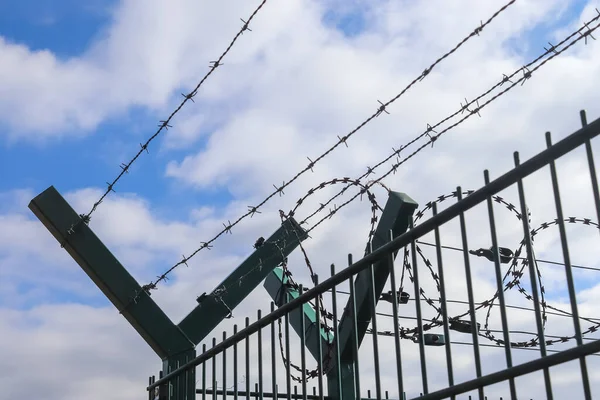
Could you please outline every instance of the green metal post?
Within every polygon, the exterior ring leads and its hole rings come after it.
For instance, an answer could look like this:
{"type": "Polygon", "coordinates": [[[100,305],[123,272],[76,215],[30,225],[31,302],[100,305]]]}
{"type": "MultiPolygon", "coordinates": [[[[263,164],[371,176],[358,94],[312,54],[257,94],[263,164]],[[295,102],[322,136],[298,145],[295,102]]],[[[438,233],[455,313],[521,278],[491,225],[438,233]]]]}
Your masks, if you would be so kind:
{"type": "MultiPolygon", "coordinates": [[[[391,229],[395,238],[406,231],[408,227],[413,214],[419,205],[407,195],[403,193],[390,191],[388,199],[372,240],[373,251],[386,244],[389,240],[389,232],[391,229]]],[[[362,341],[372,317],[372,312],[369,300],[371,295],[370,272],[366,269],[357,275],[355,281],[356,306],[357,312],[357,332],[359,345],[362,341]]],[[[354,322],[349,312],[352,308],[349,301],[345,309],[347,310],[341,318],[339,330],[340,357],[344,361],[353,361],[353,351],[352,336],[354,328],[354,322]]],[[[389,276],[390,267],[389,261],[386,259],[374,264],[375,298],[379,299],[389,276]]]]}
{"type": "Polygon", "coordinates": [[[178,325],[196,345],[207,336],[222,320],[230,315],[233,309],[243,301],[301,242],[307,238],[307,234],[293,218],[288,218],[282,225],[270,238],[266,240],[232,273],[210,294],[198,298],[199,305],[194,308],[178,325]]]}
{"type": "MultiPolygon", "coordinates": [[[[319,352],[318,348],[319,344],[318,334],[321,334],[321,339],[322,355],[328,354],[328,346],[332,343],[334,338],[333,334],[325,331],[322,327],[316,328],[318,324],[315,311],[310,304],[304,304],[302,309],[298,308],[291,312],[289,317],[292,326],[298,335],[301,335],[300,320],[300,313],[303,313],[305,322],[305,345],[316,360],[318,360],[319,352]]],[[[278,307],[300,296],[296,288],[287,287],[288,279],[284,273],[283,269],[278,267],[268,275],[264,283],[264,287],[271,296],[278,307]]]]}
{"type": "MultiPolygon", "coordinates": [[[[163,361],[163,370],[166,374],[196,357],[195,346],[180,328],[175,325],[112,254],[89,227],[80,221],[80,217],[54,187],[50,187],[32,200],[28,206],[31,210],[113,304],[163,361]]],[[[195,373],[193,369],[178,377],[168,386],[166,399],[191,400],[195,398],[195,373]]]]}
{"type": "MultiPolygon", "coordinates": [[[[343,397],[344,400],[355,400],[354,352],[353,347],[354,320],[348,312],[353,309],[349,302],[346,307],[339,326],[339,338],[341,382],[338,381],[336,365],[329,365],[329,372],[327,376],[329,397],[334,398],[343,397]],[[341,386],[342,394],[338,393],[341,386]]],[[[404,233],[407,229],[413,214],[418,206],[416,202],[404,193],[390,192],[385,208],[376,229],[372,242],[374,251],[389,241],[389,230],[393,231],[394,237],[404,233]]],[[[318,333],[322,338],[323,354],[328,354],[328,348],[334,339],[333,334],[326,332],[322,329],[316,330],[312,327],[316,325],[316,316],[312,307],[308,304],[304,304],[302,309],[298,308],[290,313],[290,322],[297,334],[301,334],[299,313],[303,312],[305,323],[306,346],[314,357],[318,359],[318,333]]],[[[358,336],[360,344],[363,339],[372,316],[369,300],[371,293],[371,287],[369,279],[369,269],[357,274],[355,284],[358,336]]],[[[264,286],[278,307],[300,296],[297,290],[286,285],[287,279],[281,268],[276,268],[265,280],[264,286]]],[[[388,261],[384,260],[374,265],[375,287],[375,299],[379,298],[389,275],[390,266],[388,261]]]]}
{"type": "MultiPolygon", "coordinates": [[[[328,394],[333,398],[348,400],[355,400],[354,350],[353,335],[357,334],[359,346],[364,337],[369,324],[372,318],[372,311],[370,303],[371,287],[369,275],[371,270],[367,269],[357,275],[354,284],[354,288],[357,313],[355,326],[354,322],[354,316],[351,315],[352,305],[349,299],[339,325],[339,336],[335,339],[339,341],[341,380],[340,386],[337,381],[337,374],[332,370],[328,375],[328,394]],[[342,394],[337,392],[341,386],[342,394]],[[353,332],[356,325],[358,332],[353,332]]],[[[391,229],[395,238],[406,231],[409,225],[412,215],[418,206],[416,202],[404,193],[390,191],[385,207],[372,240],[372,247],[374,251],[389,241],[389,232],[391,229]]],[[[379,299],[388,278],[391,266],[386,259],[375,264],[374,268],[375,292],[375,299],[379,299]]]]}
{"type": "Polygon", "coordinates": [[[28,206],[31,210],[87,274],[161,359],[193,349],[194,345],[186,336],[167,316],[120,263],[87,225],[81,222],[73,233],[67,234],[71,227],[80,221],[80,217],[54,187],[50,187],[32,200],[28,206]],[[136,293],[140,294],[136,301],[132,301],[136,293]]]}

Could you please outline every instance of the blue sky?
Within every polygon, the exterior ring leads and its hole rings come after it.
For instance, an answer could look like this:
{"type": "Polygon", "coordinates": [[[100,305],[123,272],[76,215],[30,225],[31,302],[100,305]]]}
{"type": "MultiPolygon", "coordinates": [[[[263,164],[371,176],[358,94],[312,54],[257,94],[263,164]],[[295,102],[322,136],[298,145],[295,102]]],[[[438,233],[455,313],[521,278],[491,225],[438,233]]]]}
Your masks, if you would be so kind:
{"type": "MultiPolygon", "coordinates": [[[[139,149],[139,145],[155,132],[158,121],[162,116],[140,107],[133,106],[125,111],[125,115],[112,117],[102,123],[91,132],[82,132],[81,136],[49,141],[39,140],[13,141],[3,137],[0,146],[0,170],[12,171],[0,181],[0,191],[22,188],[32,188],[38,193],[52,184],[64,193],[86,186],[106,188],[105,182],[112,181],[120,171],[119,164],[129,161],[139,149]]],[[[112,13],[117,1],[96,1],[82,2],[71,0],[57,3],[50,1],[27,0],[0,3],[0,36],[13,43],[24,45],[32,51],[50,51],[60,59],[65,60],[82,55],[101,37],[112,22],[112,13]],[[32,18],[31,11],[34,7],[37,15],[32,18]]],[[[183,218],[200,203],[221,204],[231,199],[226,190],[188,191],[164,179],[164,160],[182,155],[182,150],[161,148],[162,134],[150,146],[150,157],[145,153],[135,164],[130,175],[125,177],[114,190],[138,193],[151,199],[160,216],[167,218],[183,218]]]]}
{"type": "MultiPolygon", "coordinates": [[[[274,184],[288,179],[331,144],[337,134],[344,135],[375,108],[378,99],[391,98],[430,62],[448,50],[481,20],[487,19],[498,6],[472,1],[470,13],[439,0],[440,14],[431,12],[418,3],[410,7],[401,2],[328,1],[270,2],[213,76],[173,122],[174,128],[160,135],[119,182],[105,207],[111,214],[93,219],[91,226],[144,284],[219,231],[223,222],[237,218],[250,203],[269,194],[274,184]],[[423,37],[404,30],[406,21],[424,25],[423,37]],[[189,213],[203,206],[215,207],[216,213],[192,218],[189,213]],[[175,146],[169,139],[181,139],[184,125],[190,136],[175,146]],[[128,202],[125,193],[144,199],[146,203],[128,202]],[[176,173],[165,176],[171,162],[176,173]],[[193,117],[207,117],[196,125],[193,117]]],[[[84,195],[87,188],[103,189],[120,172],[119,165],[129,160],[191,87],[207,72],[208,60],[221,51],[256,4],[247,2],[207,3],[184,0],[174,2],[160,25],[155,18],[166,13],[164,1],[87,1],[13,0],[0,3],[0,56],[27,53],[22,66],[7,74],[0,69],[0,132],[0,196],[23,188],[34,195],[53,185],[63,194],[70,192],[79,204],[96,200],[84,195]],[[27,122],[38,119],[18,95],[29,92],[31,109],[60,116],[47,131],[27,122]],[[98,107],[99,123],[88,130],[77,119],[98,107]],[[23,130],[1,109],[5,106],[23,118],[23,130]],[[102,61],[88,55],[92,45],[101,46],[102,61]],[[75,104],[54,104],[46,99],[74,98],[75,104]],[[45,65],[34,55],[46,51],[53,59],[45,65]],[[20,50],[4,43],[23,45],[20,50]]],[[[312,186],[334,177],[357,175],[426,124],[452,112],[464,97],[479,94],[504,73],[535,57],[562,28],[576,22],[588,1],[573,0],[559,18],[554,18],[561,1],[518,0],[516,5],[391,107],[389,113],[352,138],[349,148],[341,147],[281,198],[275,197],[263,213],[217,241],[212,251],[203,253],[153,296],[169,314],[178,315],[192,307],[198,294],[208,292],[248,254],[256,237],[269,235],[276,228],[278,208],[287,209],[312,186]]],[[[551,129],[564,136],[578,127],[578,109],[588,108],[591,120],[599,113],[598,91],[581,82],[600,72],[597,45],[582,46],[547,65],[533,80],[515,90],[467,124],[410,163],[386,183],[423,203],[460,185],[474,189],[482,185],[481,170],[491,168],[496,175],[512,167],[511,152],[519,148],[526,159],[543,148],[542,131],[551,129]]],[[[0,261],[10,265],[11,284],[0,281],[0,312],[14,312],[24,320],[48,305],[47,318],[66,312],[64,327],[53,330],[64,341],[72,339],[68,326],[89,327],[106,316],[107,332],[117,326],[132,334],[106,340],[116,347],[140,340],[92,283],[27,209],[19,210],[0,204],[0,216],[7,223],[0,227],[0,261]],[[93,308],[69,315],[68,303],[86,304],[93,308]]],[[[346,252],[360,253],[364,248],[364,230],[369,217],[362,204],[315,232],[309,249],[321,276],[326,276],[330,262],[344,263],[346,252]]],[[[579,192],[588,184],[575,178],[566,181],[565,213],[592,217],[579,192]]],[[[106,383],[119,372],[130,379],[124,386],[139,390],[138,378],[148,371],[121,365],[117,357],[104,365],[106,383]]],[[[553,209],[542,196],[531,196],[535,223],[552,219],[553,209]]],[[[589,314],[597,297],[597,280],[580,275],[579,290],[588,289],[584,314],[589,314]]],[[[546,268],[554,300],[566,294],[558,269],[546,268]]],[[[550,230],[539,244],[543,258],[561,259],[550,230]]],[[[253,316],[258,305],[266,305],[262,290],[246,304],[253,316]]],[[[598,263],[589,254],[573,251],[575,264],[598,263]]],[[[518,242],[507,219],[504,227],[506,247],[518,242]]],[[[586,165],[575,163],[569,167],[569,177],[580,177],[586,165]]],[[[582,243],[591,238],[587,229],[572,232],[582,243]]],[[[460,265],[460,256],[449,254],[448,266],[460,265]]],[[[477,236],[471,246],[477,248],[487,241],[477,236]]],[[[448,245],[457,245],[458,236],[447,235],[448,245]]],[[[45,351],[44,343],[36,343],[31,351],[45,351]]],[[[60,365],[82,368],[76,360],[60,365]]],[[[147,353],[130,355],[138,363],[147,353]]],[[[15,338],[30,333],[14,330],[15,338]]],[[[23,382],[12,393],[27,387],[23,382]]]]}

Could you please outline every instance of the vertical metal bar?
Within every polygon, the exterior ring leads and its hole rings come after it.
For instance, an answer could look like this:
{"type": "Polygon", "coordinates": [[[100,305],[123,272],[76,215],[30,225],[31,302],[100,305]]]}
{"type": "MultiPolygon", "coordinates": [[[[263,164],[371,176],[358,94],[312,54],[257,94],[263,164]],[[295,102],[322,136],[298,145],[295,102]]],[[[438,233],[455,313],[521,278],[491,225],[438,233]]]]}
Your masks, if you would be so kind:
{"type": "MultiPolygon", "coordinates": [[[[534,304],[536,322],[541,356],[546,357],[547,353],[542,321],[536,277],[535,262],[533,255],[532,245],[528,215],[525,197],[523,181],[520,178],[517,182],[520,201],[520,206],[522,218],[523,231],[526,247],[532,295],[534,304]]],[[[547,399],[553,400],[551,381],[548,367],[543,370],[547,399]]],[[[514,160],[515,166],[520,166],[519,152],[514,152],[514,160]]]]}
{"type": "Polygon", "coordinates": [[[371,390],[368,390],[367,393],[368,399],[371,399],[371,390]]]}
{"type": "MultiPolygon", "coordinates": [[[[438,225],[434,231],[436,251],[440,289],[440,305],[442,313],[442,317],[444,334],[447,343],[445,347],[446,358],[448,374],[448,382],[449,386],[454,386],[453,368],[450,341],[450,332],[449,328],[445,286],[445,277],[444,273],[442,252],[440,234],[438,225]]],[[[432,203],[432,212],[433,216],[437,216],[437,203],[432,203]]],[[[452,396],[451,399],[455,400],[456,396],[452,396]]]]}
{"type": "MultiPolygon", "coordinates": [[[[319,396],[320,400],[324,399],[323,392],[323,347],[322,349],[323,344],[321,330],[321,304],[320,300],[322,297],[320,296],[315,299],[316,308],[315,306],[316,314],[316,318],[318,341],[317,364],[318,382],[319,396]]],[[[319,277],[315,274],[314,279],[315,286],[318,286],[319,282],[319,277]]],[[[328,337],[330,333],[326,332],[325,333],[328,337]]],[[[313,388],[315,391],[316,389],[314,386],[313,388]]]]}
{"type": "MultiPolygon", "coordinates": [[[[382,396],[381,391],[381,381],[379,359],[378,332],[377,328],[376,311],[377,300],[375,294],[375,288],[374,267],[372,263],[369,267],[370,298],[372,318],[371,324],[373,333],[372,335],[373,339],[373,355],[374,363],[376,392],[377,400],[381,400],[382,396]]],[[[372,251],[372,242],[369,242],[368,247],[370,254],[372,251]]]]}
{"type": "MultiPolygon", "coordinates": [[[[174,398],[178,399],[181,398],[180,395],[181,383],[182,375],[180,374],[175,378],[174,391],[174,398]]],[[[174,368],[171,369],[171,372],[176,369],[179,368],[179,361],[176,361],[175,364],[174,368]]]]}
{"type": "MultiPolygon", "coordinates": [[[[222,358],[223,362],[222,367],[222,371],[223,377],[222,375],[223,396],[223,400],[227,400],[227,380],[226,375],[227,377],[226,360],[226,349],[223,349],[222,354],[222,358]]],[[[226,331],[223,331],[223,341],[227,340],[227,335],[226,331]]]]}
{"type": "MultiPolygon", "coordinates": [[[[358,332],[357,323],[357,309],[355,289],[354,280],[354,276],[350,276],[348,281],[349,283],[350,291],[351,306],[353,329],[354,365],[355,386],[356,394],[355,398],[359,400],[361,399],[360,377],[359,368],[360,365],[359,360],[359,342],[357,332],[358,332]]],[[[353,264],[353,259],[352,254],[348,254],[348,264],[349,266],[353,264]]]]}
{"type": "MultiPolygon", "coordinates": [[[[339,341],[336,339],[339,338],[338,322],[337,301],[337,291],[336,286],[333,286],[331,290],[332,296],[332,310],[334,321],[333,320],[334,330],[335,343],[336,349],[335,347],[336,361],[335,359],[336,368],[337,382],[339,397],[340,398],[336,400],[343,400],[342,384],[340,352],[339,341]]],[[[331,264],[331,276],[335,276],[335,268],[334,264],[331,264]]]]}
{"type": "MultiPolygon", "coordinates": [[[[257,330],[258,352],[258,393],[259,391],[258,399],[263,400],[263,371],[262,348],[262,329],[257,330]]],[[[257,320],[261,320],[262,314],[260,308],[257,312],[257,320]]]]}
{"type": "MultiPolygon", "coordinates": [[[[493,207],[493,200],[491,195],[487,197],[487,204],[490,227],[491,240],[494,251],[494,261],[496,281],[503,334],[506,364],[507,368],[512,368],[512,360],[509,329],[508,325],[502,273],[500,263],[499,247],[493,207]]],[[[517,399],[516,387],[514,378],[509,378],[509,384],[511,399],[517,399]]],[[[490,184],[489,171],[485,169],[484,174],[484,181],[485,185],[490,184]]]]}
{"type": "MultiPolygon", "coordinates": [[[[202,400],[206,400],[206,361],[203,361],[202,364],[202,400]]],[[[206,344],[203,344],[202,349],[203,355],[206,351],[206,344]]]]}
{"type": "MultiPolygon", "coordinates": [[[[394,295],[392,303],[392,310],[394,325],[394,337],[397,373],[398,392],[399,398],[403,391],[402,364],[401,356],[400,333],[398,322],[399,321],[398,317],[399,315],[398,310],[399,306],[398,301],[398,296],[394,295]]],[[[390,252],[388,256],[388,262],[390,266],[390,283],[392,291],[396,290],[395,265],[395,261],[393,252],[390,252]]],[[[389,230],[389,241],[393,240],[393,231],[389,230]]],[[[359,393],[356,398],[360,399],[359,393]]],[[[388,394],[386,390],[386,399],[388,394]]]]}
{"type": "Polygon", "coordinates": [[[316,397],[317,395],[317,388],[313,386],[313,396],[316,397]]]}
{"type": "MultiPolygon", "coordinates": [[[[550,161],[550,166],[551,176],[560,236],[568,288],[573,320],[576,341],[578,346],[583,345],[583,341],[579,318],[576,296],[575,286],[573,277],[565,225],[559,188],[555,161],[550,161]]],[[[590,386],[587,366],[585,357],[580,357],[580,366],[584,390],[585,400],[591,400],[591,390],[590,386]]],[[[546,143],[549,149],[552,145],[551,136],[550,132],[546,132],[546,143]]]]}
{"type": "MultiPolygon", "coordinates": [[[[245,341],[245,361],[246,383],[246,400],[250,400],[250,343],[249,336],[246,336],[245,341]]],[[[249,317],[245,317],[245,327],[247,328],[249,325],[249,317]]]]}
{"type": "MultiPolygon", "coordinates": [[[[300,311],[302,311],[298,313],[300,320],[300,344],[301,364],[302,374],[301,372],[302,380],[302,396],[304,400],[306,400],[307,390],[306,367],[306,330],[304,314],[301,306],[300,311]]],[[[299,285],[299,294],[304,292],[302,285],[299,285]]]]}
{"type": "Polygon", "coordinates": [[[389,399],[389,394],[387,390],[385,392],[385,399],[389,399]]]}
{"type": "MultiPolygon", "coordinates": [[[[234,342],[233,349],[234,367],[234,371],[233,375],[234,383],[233,388],[234,386],[234,392],[233,394],[234,400],[238,400],[238,346],[237,348],[238,342],[234,342]]],[[[233,327],[233,331],[234,335],[238,332],[238,328],[236,323],[233,327]]]]}
{"type": "MultiPolygon", "coordinates": [[[[472,276],[470,265],[470,260],[466,228],[466,223],[464,213],[461,211],[459,215],[462,241],[467,288],[472,337],[475,362],[476,375],[479,379],[482,375],[480,350],[478,338],[478,334],[475,310],[472,276]]],[[[462,190],[459,185],[457,188],[457,199],[458,201],[462,200],[462,190]]],[[[478,390],[480,400],[484,400],[484,389],[481,385],[478,390]]]]}
{"type": "MultiPolygon", "coordinates": [[[[595,166],[591,144],[590,138],[585,141],[585,146],[590,174],[597,217],[597,221],[600,221],[600,194],[595,166]]],[[[583,127],[587,126],[587,119],[585,110],[581,110],[580,115],[582,126],[583,127]]]]}
{"type": "MultiPolygon", "coordinates": [[[[148,398],[149,400],[153,400],[153,395],[154,389],[152,389],[148,391],[148,398]]],[[[153,378],[151,375],[149,378],[149,385],[151,385],[155,382],[153,382],[153,378]]]]}
{"type": "Polygon", "coordinates": [[[294,399],[298,399],[299,398],[298,393],[298,389],[297,385],[294,385],[294,399]]]}
{"type": "MultiPolygon", "coordinates": [[[[159,371],[159,379],[163,378],[163,371],[159,371]]],[[[163,387],[167,386],[166,387],[168,388],[170,385],[170,383],[168,382],[166,382],[163,387]]],[[[161,392],[165,389],[161,390],[159,386],[159,395],[162,396],[161,392]]],[[[167,396],[168,398],[168,393],[167,396]]]]}
{"type": "Polygon", "coordinates": [[[289,322],[289,313],[287,313],[284,320],[285,322],[285,343],[286,341],[285,351],[286,355],[285,355],[287,363],[286,364],[286,378],[287,400],[291,400],[291,372],[290,349],[290,345],[289,322]]]}
{"type": "MultiPolygon", "coordinates": [[[[270,326],[271,330],[271,360],[272,386],[272,390],[276,400],[277,396],[277,384],[276,361],[276,334],[275,321],[272,321],[270,326]]],[[[275,303],[271,301],[271,312],[275,311],[275,303]]]]}
{"type": "MultiPolygon", "coordinates": [[[[421,306],[420,301],[420,290],[418,268],[416,253],[417,254],[415,241],[411,241],[411,250],[413,269],[413,280],[415,295],[415,303],[417,318],[417,331],[419,347],[423,391],[426,395],[428,392],[428,386],[426,361],[423,332],[423,326],[421,306]]],[[[413,221],[411,217],[410,224],[410,229],[413,229],[413,221]]]]}
{"type": "MultiPolygon", "coordinates": [[[[216,356],[213,356],[212,359],[212,386],[213,392],[212,396],[213,400],[217,400],[217,385],[216,364],[216,356]]],[[[212,347],[214,348],[216,345],[216,337],[212,337],[212,347]]]]}
{"type": "Polygon", "coordinates": [[[259,400],[259,385],[257,382],[255,385],[255,399],[258,400],[259,400]]]}
{"type": "MultiPolygon", "coordinates": [[[[360,400],[360,364],[358,360],[358,351],[359,347],[358,338],[357,331],[358,333],[358,322],[356,318],[356,293],[354,290],[354,276],[351,276],[347,279],[350,286],[350,299],[352,310],[352,339],[354,351],[354,385],[356,392],[356,399],[360,400]]],[[[348,254],[348,266],[352,265],[352,254],[348,254]]]]}

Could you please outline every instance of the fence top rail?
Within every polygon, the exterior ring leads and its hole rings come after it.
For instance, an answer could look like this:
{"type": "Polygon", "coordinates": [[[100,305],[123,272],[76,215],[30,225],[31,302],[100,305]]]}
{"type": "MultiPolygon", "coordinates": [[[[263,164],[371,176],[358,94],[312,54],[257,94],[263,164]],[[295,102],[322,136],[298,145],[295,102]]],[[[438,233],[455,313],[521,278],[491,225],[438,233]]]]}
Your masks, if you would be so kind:
{"type": "MultiPolygon", "coordinates": [[[[295,299],[287,303],[183,365],[146,387],[148,391],[170,380],[187,370],[192,368],[213,357],[285,315],[296,308],[338,285],[375,262],[381,260],[392,252],[397,251],[406,246],[412,241],[418,239],[431,231],[484,201],[489,197],[507,188],[522,179],[571,151],[600,134],[600,118],[592,122],[521,164],[512,169],[491,182],[412,229],[394,239],[301,295],[295,299]]],[[[515,160],[518,160],[518,152],[514,152],[515,160]]],[[[582,110],[582,116],[586,113],[582,110]]]]}

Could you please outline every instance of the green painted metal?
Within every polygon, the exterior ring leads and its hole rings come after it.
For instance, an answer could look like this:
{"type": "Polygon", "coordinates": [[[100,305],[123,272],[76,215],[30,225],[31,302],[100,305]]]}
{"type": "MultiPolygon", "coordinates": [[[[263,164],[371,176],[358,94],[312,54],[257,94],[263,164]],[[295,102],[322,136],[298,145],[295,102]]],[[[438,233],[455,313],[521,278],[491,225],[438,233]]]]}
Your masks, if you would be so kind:
{"type": "MultiPolygon", "coordinates": [[[[357,274],[354,285],[356,316],[352,315],[352,298],[349,299],[339,325],[337,338],[338,342],[340,367],[341,373],[341,386],[337,382],[337,374],[333,373],[328,374],[328,392],[330,397],[351,400],[356,399],[355,384],[355,350],[354,335],[356,334],[360,346],[372,318],[372,307],[370,301],[372,295],[372,287],[370,279],[370,269],[366,269],[357,274]],[[338,393],[341,387],[342,393],[338,393]]],[[[372,250],[374,251],[389,242],[389,232],[392,231],[394,237],[401,235],[408,229],[413,214],[419,205],[404,193],[390,191],[383,211],[372,239],[372,250]]],[[[379,299],[389,275],[389,270],[394,267],[387,258],[375,264],[373,270],[375,291],[374,298],[379,299]]],[[[369,249],[369,243],[367,245],[366,255],[369,249]]]]}
{"type": "MultiPolygon", "coordinates": [[[[168,384],[163,386],[162,394],[164,400],[195,400],[196,396],[196,376],[195,369],[191,369],[180,375],[168,384]]],[[[193,349],[164,360],[162,369],[166,374],[174,370],[195,358],[196,353],[193,349]]]]}
{"type": "MultiPolygon", "coordinates": [[[[290,323],[295,331],[300,336],[302,331],[300,325],[300,313],[303,313],[305,324],[305,345],[314,358],[318,361],[319,355],[319,341],[317,331],[321,336],[321,346],[323,356],[327,355],[329,346],[333,341],[334,337],[332,333],[326,332],[324,328],[315,329],[317,322],[315,309],[308,303],[299,308],[294,309],[290,314],[290,323]]],[[[297,289],[286,286],[288,279],[282,268],[278,267],[273,270],[267,277],[264,283],[264,287],[273,299],[275,304],[279,307],[288,302],[300,296],[297,289]]]]}
{"type": "Polygon", "coordinates": [[[66,233],[82,219],[54,187],[50,187],[33,199],[29,205],[30,209],[66,250],[155,352],[162,359],[182,353],[194,352],[194,345],[186,336],[168,317],[141,287],[86,224],[80,223],[72,234],[66,233]],[[140,293],[136,302],[132,302],[135,293],[140,293]]]}
{"type": "Polygon", "coordinates": [[[259,247],[232,273],[211,293],[198,299],[199,305],[194,308],[178,325],[196,345],[202,340],[246,298],[301,242],[307,238],[307,234],[292,217],[283,222],[282,226],[268,239],[259,247]]]}
{"type": "MultiPolygon", "coordinates": [[[[390,191],[387,201],[372,240],[372,248],[374,252],[389,241],[389,233],[392,229],[394,238],[407,231],[412,216],[418,205],[414,200],[404,193],[390,191]]],[[[362,341],[372,318],[372,312],[369,300],[371,293],[371,288],[368,268],[358,274],[355,281],[357,331],[359,345],[362,341]]],[[[339,329],[340,359],[344,362],[352,362],[354,357],[352,338],[354,327],[353,318],[348,312],[342,316],[339,329]]],[[[374,264],[375,298],[379,299],[389,276],[391,266],[389,260],[386,259],[374,264]]],[[[344,310],[352,310],[350,301],[344,310]]]]}
{"type": "MultiPolygon", "coordinates": [[[[341,387],[344,400],[354,400],[356,396],[355,391],[353,335],[355,330],[354,319],[348,310],[352,310],[352,305],[349,300],[339,326],[340,370],[341,377],[338,378],[335,363],[330,363],[327,377],[329,395],[336,398],[341,387]]],[[[415,201],[405,194],[391,191],[373,237],[372,246],[375,251],[389,241],[389,233],[391,229],[395,238],[407,230],[412,216],[418,205],[415,201]]],[[[369,277],[369,269],[357,274],[355,284],[357,319],[356,323],[359,344],[363,339],[372,316],[372,310],[369,301],[371,295],[371,287],[369,277]]],[[[298,335],[302,334],[300,312],[304,313],[306,346],[316,360],[319,356],[317,331],[313,328],[316,323],[316,313],[310,304],[304,304],[301,308],[297,308],[290,312],[290,323],[298,335]]],[[[265,280],[264,287],[271,296],[278,307],[300,296],[296,289],[286,285],[287,278],[281,268],[276,268],[265,280]]],[[[379,299],[389,275],[391,266],[387,259],[374,265],[375,289],[375,298],[379,299]]],[[[322,339],[322,354],[331,356],[329,349],[329,344],[333,343],[334,335],[319,329],[322,339]]],[[[333,361],[338,358],[332,357],[333,361]]]]}

